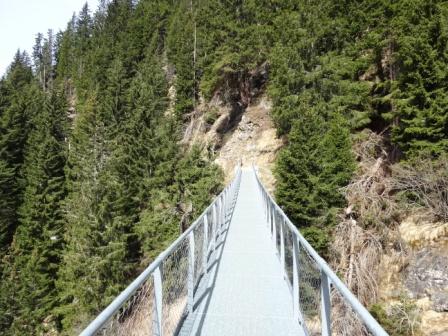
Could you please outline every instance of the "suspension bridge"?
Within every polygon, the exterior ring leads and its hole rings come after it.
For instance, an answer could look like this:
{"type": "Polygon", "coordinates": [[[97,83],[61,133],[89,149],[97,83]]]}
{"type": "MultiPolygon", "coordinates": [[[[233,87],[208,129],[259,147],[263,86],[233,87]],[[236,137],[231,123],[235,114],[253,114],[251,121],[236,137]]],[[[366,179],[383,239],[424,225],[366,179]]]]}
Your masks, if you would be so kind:
{"type": "Polygon", "coordinates": [[[381,336],[388,335],[304,238],[268,193],[260,181],[255,167],[242,169],[238,166],[233,180],[188,229],[143,272],[82,332],[81,336],[94,335],[137,336],[156,335],[199,335],[212,336],[255,335],[259,336],[290,335],[302,336],[321,335],[376,335],[381,336]]]}

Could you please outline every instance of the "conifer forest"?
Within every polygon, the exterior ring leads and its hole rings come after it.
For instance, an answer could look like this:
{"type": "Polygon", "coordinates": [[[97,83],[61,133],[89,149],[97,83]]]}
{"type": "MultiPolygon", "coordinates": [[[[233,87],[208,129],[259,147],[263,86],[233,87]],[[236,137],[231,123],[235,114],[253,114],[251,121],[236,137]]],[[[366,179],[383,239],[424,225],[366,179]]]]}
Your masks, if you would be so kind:
{"type": "MultiPolygon", "coordinates": [[[[230,132],[248,105],[263,94],[272,102],[270,117],[283,144],[274,161],[275,199],[318,252],[333,263],[341,254],[341,223],[356,222],[361,231],[375,234],[379,256],[397,241],[390,234],[408,214],[423,213],[435,223],[448,222],[448,1],[438,0],[101,0],[98,9],[86,5],[69,19],[64,31],[37,33],[32,51],[18,51],[0,82],[0,335],[76,335],[196,218],[225,185],[225,172],[214,160],[220,148],[182,141],[185,129],[199,105],[217,98],[232,108],[229,127],[220,132],[230,132]]],[[[396,317],[384,302],[367,300],[368,308],[391,335],[415,335],[407,329],[397,327],[396,317]]],[[[216,118],[212,110],[206,117],[212,125],[216,118]]]]}

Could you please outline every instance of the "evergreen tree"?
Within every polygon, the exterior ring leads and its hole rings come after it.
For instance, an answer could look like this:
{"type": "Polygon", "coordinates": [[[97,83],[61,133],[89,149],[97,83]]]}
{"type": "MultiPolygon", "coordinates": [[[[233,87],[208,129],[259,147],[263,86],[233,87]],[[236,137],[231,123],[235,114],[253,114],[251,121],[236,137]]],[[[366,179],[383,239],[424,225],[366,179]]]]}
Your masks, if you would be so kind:
{"type": "MultiPolygon", "coordinates": [[[[321,150],[321,172],[319,175],[318,187],[320,188],[318,197],[324,200],[326,208],[330,209],[334,207],[339,208],[345,206],[345,201],[340,189],[348,184],[352,178],[355,167],[354,157],[352,151],[352,145],[347,120],[338,113],[334,113],[328,123],[328,129],[322,139],[321,150]]],[[[331,221],[326,222],[331,224],[331,221]]]]}
{"type": "Polygon", "coordinates": [[[22,204],[18,212],[20,224],[15,234],[11,250],[13,261],[11,266],[12,270],[9,277],[5,277],[4,281],[9,281],[15,289],[14,304],[15,315],[11,328],[11,334],[32,335],[38,332],[46,332],[51,324],[51,314],[58,301],[58,296],[55,290],[55,284],[63,246],[63,218],[61,204],[65,195],[65,179],[64,175],[65,159],[65,97],[54,92],[46,101],[42,112],[33,118],[34,127],[27,142],[24,172],[26,185],[22,204]],[[47,327],[44,326],[45,319],[47,327]]]}
{"type": "Polygon", "coordinates": [[[66,80],[74,76],[75,71],[73,69],[75,68],[74,64],[76,63],[77,59],[74,54],[74,44],[76,29],[75,24],[76,20],[76,16],[74,14],[72,18],[68,23],[64,32],[60,31],[57,35],[56,43],[55,62],[55,72],[57,80],[66,80]]]}
{"type": "Polygon", "coordinates": [[[289,144],[281,151],[277,160],[276,173],[278,183],[275,196],[279,203],[294,223],[300,227],[311,225],[319,214],[321,204],[321,200],[315,198],[316,192],[315,188],[321,168],[322,135],[325,129],[323,118],[317,114],[312,112],[305,112],[296,120],[295,120],[288,138],[289,144]]]}
{"type": "Polygon", "coordinates": [[[316,249],[325,255],[329,242],[329,233],[332,225],[336,224],[336,213],[344,204],[344,199],[340,191],[343,186],[347,185],[354,171],[354,161],[351,149],[350,134],[343,117],[335,113],[328,122],[320,116],[323,114],[319,111],[322,105],[318,105],[315,112],[307,112],[300,116],[294,123],[288,138],[289,142],[288,146],[282,150],[277,160],[276,172],[278,183],[276,190],[276,199],[297,226],[302,229],[304,235],[316,249]]]}
{"type": "Polygon", "coordinates": [[[177,9],[172,18],[171,24],[169,28],[167,40],[168,56],[169,60],[174,64],[176,76],[175,84],[176,88],[176,111],[181,118],[183,114],[192,110],[198,95],[196,76],[196,65],[195,61],[196,55],[196,41],[195,37],[196,31],[195,14],[195,10],[193,6],[193,1],[187,0],[180,1],[177,9]]]}
{"type": "Polygon", "coordinates": [[[411,7],[412,9],[399,6],[394,8],[396,17],[391,20],[391,24],[398,33],[396,39],[398,50],[395,62],[399,73],[396,78],[398,90],[393,93],[395,99],[391,103],[397,107],[384,117],[391,117],[394,122],[393,139],[409,158],[417,157],[423,152],[437,157],[448,150],[448,113],[446,107],[448,103],[448,94],[446,84],[448,77],[446,66],[448,62],[448,52],[447,47],[448,11],[447,6],[434,2],[416,1],[411,7]],[[423,13],[419,17],[415,17],[415,12],[423,13]]]}
{"type": "Polygon", "coordinates": [[[66,226],[64,238],[66,244],[62,261],[58,274],[57,289],[61,304],[55,312],[62,321],[63,330],[80,330],[80,324],[90,319],[92,310],[98,310],[103,300],[104,291],[108,284],[102,284],[103,275],[107,266],[102,261],[102,254],[98,251],[104,244],[104,225],[100,221],[99,216],[101,196],[104,192],[102,172],[106,163],[105,134],[105,126],[97,110],[96,92],[82,105],[77,106],[78,113],[70,141],[70,147],[68,155],[67,186],[68,194],[64,203],[65,218],[66,226]]]}
{"type": "MultiPolygon", "coordinates": [[[[34,84],[29,60],[27,55],[18,51],[13,62],[9,68],[5,78],[1,83],[1,89],[2,95],[1,100],[0,139],[0,201],[1,205],[0,212],[0,259],[2,259],[9,247],[18,224],[17,211],[21,203],[24,187],[23,174],[22,170],[25,156],[25,146],[32,125],[30,121],[40,106],[39,99],[40,95],[34,84]]],[[[0,265],[0,275],[3,270],[0,265]]]]}
{"type": "Polygon", "coordinates": [[[47,91],[47,89],[52,88],[52,85],[54,77],[54,42],[53,30],[49,29],[46,38],[44,38],[43,34],[39,33],[37,35],[33,49],[33,54],[34,70],[37,75],[42,87],[43,91],[47,91]]]}

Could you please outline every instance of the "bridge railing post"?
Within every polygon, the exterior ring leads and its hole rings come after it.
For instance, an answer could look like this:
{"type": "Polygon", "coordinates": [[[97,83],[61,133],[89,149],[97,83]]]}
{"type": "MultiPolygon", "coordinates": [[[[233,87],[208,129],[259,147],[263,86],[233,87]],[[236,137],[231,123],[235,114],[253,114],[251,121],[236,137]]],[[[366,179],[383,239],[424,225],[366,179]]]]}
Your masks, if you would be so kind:
{"type": "Polygon", "coordinates": [[[282,220],[280,220],[280,258],[282,269],[282,271],[285,271],[285,246],[284,227],[284,219],[282,220]]]}
{"type": "Polygon", "coordinates": [[[154,289],[153,304],[152,324],[153,334],[156,336],[163,336],[162,323],[162,297],[163,293],[162,288],[162,274],[161,265],[154,270],[153,275],[153,291],[154,289]]]}
{"type": "Polygon", "coordinates": [[[227,215],[229,211],[230,205],[230,188],[228,188],[226,194],[226,200],[225,204],[226,204],[224,215],[223,227],[225,227],[227,220],[227,215]]]}
{"type": "Polygon", "coordinates": [[[227,188],[226,188],[223,195],[221,205],[220,219],[219,221],[218,232],[216,233],[220,234],[221,232],[221,228],[225,221],[226,205],[226,200],[227,188]]]}
{"type": "MultiPolygon", "coordinates": [[[[208,235],[208,213],[206,213],[203,220],[203,231],[204,233],[203,238],[202,263],[203,273],[206,274],[207,272],[208,251],[209,242],[208,235]]],[[[212,210],[210,211],[213,211],[213,207],[212,210]]]]}
{"type": "Polygon", "coordinates": [[[216,229],[217,223],[219,216],[219,209],[220,203],[220,199],[219,197],[213,207],[213,220],[211,226],[212,230],[209,234],[210,238],[210,244],[213,249],[215,248],[216,229]]]}
{"type": "Polygon", "coordinates": [[[271,216],[271,206],[270,202],[267,202],[267,217],[268,225],[270,232],[271,235],[272,233],[271,216]]]}
{"type": "Polygon", "coordinates": [[[330,289],[330,285],[328,277],[325,272],[321,271],[321,310],[322,332],[322,336],[331,336],[331,308],[330,289]]]}
{"type": "Polygon", "coordinates": [[[188,294],[187,305],[189,313],[193,312],[194,302],[194,289],[195,267],[195,248],[194,231],[191,231],[188,237],[189,241],[189,256],[188,261],[189,259],[188,276],[188,294]]]}
{"type": "Polygon", "coordinates": [[[278,256],[277,243],[277,230],[276,221],[275,208],[272,213],[272,222],[273,220],[272,229],[272,238],[274,245],[275,252],[278,256]]]}
{"type": "Polygon", "coordinates": [[[293,310],[294,318],[296,321],[303,322],[301,321],[300,320],[300,313],[299,308],[300,310],[299,302],[300,296],[299,289],[300,291],[299,284],[299,243],[297,237],[293,237],[293,249],[292,253],[293,261],[293,284],[292,288],[293,292],[293,310]]]}
{"type": "Polygon", "coordinates": [[[216,243],[218,235],[219,228],[222,218],[223,199],[223,195],[221,195],[218,200],[216,212],[217,216],[216,215],[216,220],[214,224],[214,230],[213,234],[214,246],[216,249],[216,243]]]}
{"type": "Polygon", "coordinates": [[[266,199],[266,213],[267,223],[269,230],[273,229],[271,228],[270,213],[270,203],[268,199],[266,199]]]}
{"type": "MultiPolygon", "coordinates": [[[[268,204],[265,193],[263,192],[262,192],[264,205],[264,209],[266,218],[266,220],[268,219],[268,204]]],[[[268,226],[269,225],[268,221],[265,222],[267,222],[268,226]]]]}

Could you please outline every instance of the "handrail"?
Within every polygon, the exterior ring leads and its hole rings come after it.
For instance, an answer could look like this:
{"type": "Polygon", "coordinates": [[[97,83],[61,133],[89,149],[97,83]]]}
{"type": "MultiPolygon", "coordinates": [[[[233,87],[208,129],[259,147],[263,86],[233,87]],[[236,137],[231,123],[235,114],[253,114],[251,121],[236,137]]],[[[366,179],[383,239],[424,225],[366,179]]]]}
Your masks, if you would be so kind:
{"type": "Polygon", "coordinates": [[[163,262],[183,243],[188,239],[190,243],[190,248],[188,283],[189,291],[188,296],[188,304],[191,309],[195,297],[194,289],[199,281],[199,277],[195,280],[194,272],[195,262],[194,239],[193,233],[202,223],[204,226],[204,230],[207,231],[207,214],[211,211],[216,214],[215,221],[212,226],[212,231],[208,234],[204,235],[204,246],[206,246],[206,253],[208,253],[210,245],[213,249],[217,246],[212,241],[217,239],[217,234],[224,224],[227,213],[230,211],[238,191],[241,175],[241,169],[239,163],[235,169],[235,175],[233,180],[225,188],[202,213],[188,229],[184,232],[164,251],[124,290],[81,332],[80,336],[89,336],[94,335],[101,330],[104,326],[146,282],[153,276],[154,286],[155,308],[154,327],[154,333],[158,335],[162,335],[162,318],[161,314],[162,306],[162,282],[161,275],[163,262]]]}
{"type": "MultiPolygon", "coordinates": [[[[272,209],[273,210],[277,211],[284,220],[284,222],[295,236],[300,245],[312,256],[319,266],[323,276],[325,278],[321,283],[321,288],[327,282],[328,289],[331,284],[336,288],[343,297],[349,304],[354,311],[361,319],[369,331],[375,336],[388,336],[387,333],[355,296],[338,277],[331,269],[326,262],[314,249],[302,235],[294,224],[290,220],[266,190],[259,178],[256,167],[253,164],[252,168],[260,189],[262,193],[263,199],[267,208],[267,217],[271,216],[272,209]]],[[[325,302],[325,296],[322,300],[322,305],[323,318],[326,320],[323,324],[327,323],[329,327],[331,318],[328,308],[323,306],[327,305],[331,302],[325,302]]],[[[331,326],[328,330],[322,331],[323,335],[331,335],[331,326]]],[[[325,292],[326,288],[321,289],[325,292]]],[[[324,325],[322,329],[326,329],[324,325]]]]}

